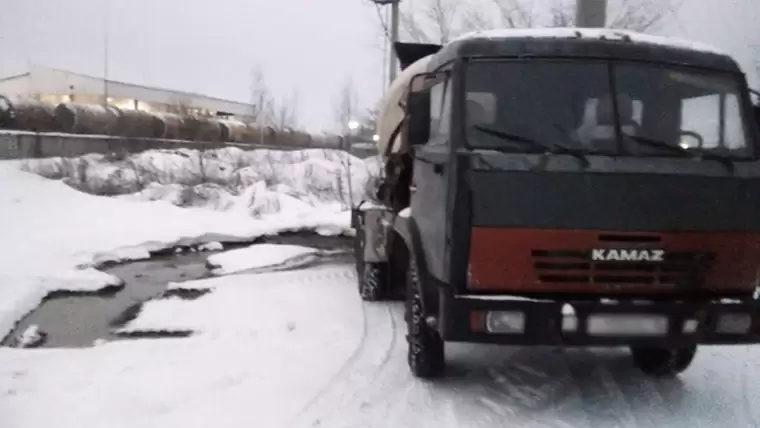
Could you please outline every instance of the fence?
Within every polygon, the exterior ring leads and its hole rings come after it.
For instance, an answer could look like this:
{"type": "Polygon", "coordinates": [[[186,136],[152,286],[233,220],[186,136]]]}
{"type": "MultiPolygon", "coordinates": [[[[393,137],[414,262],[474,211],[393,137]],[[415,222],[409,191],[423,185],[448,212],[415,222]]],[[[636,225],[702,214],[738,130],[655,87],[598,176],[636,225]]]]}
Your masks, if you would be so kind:
{"type": "MultiPolygon", "coordinates": [[[[335,148],[311,145],[305,146],[279,145],[270,145],[235,143],[205,142],[159,139],[118,137],[95,135],[49,133],[40,133],[13,131],[0,132],[0,159],[42,158],[51,157],[74,157],[90,154],[136,153],[153,149],[170,149],[185,148],[203,150],[226,147],[237,147],[244,150],[263,149],[290,150],[300,150],[312,148],[335,148]]],[[[351,153],[362,158],[375,155],[376,151],[371,147],[353,147],[351,153]]]]}

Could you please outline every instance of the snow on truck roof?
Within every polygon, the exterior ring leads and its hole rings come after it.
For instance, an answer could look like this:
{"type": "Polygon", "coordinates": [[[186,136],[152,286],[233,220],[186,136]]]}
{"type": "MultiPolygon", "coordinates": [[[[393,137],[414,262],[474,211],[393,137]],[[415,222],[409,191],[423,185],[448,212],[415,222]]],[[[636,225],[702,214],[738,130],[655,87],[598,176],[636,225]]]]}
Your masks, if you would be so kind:
{"type": "Polygon", "coordinates": [[[675,38],[651,35],[628,30],[601,28],[577,28],[562,27],[558,28],[501,29],[478,31],[465,34],[452,40],[451,42],[474,39],[526,38],[547,39],[555,38],[560,39],[585,39],[629,41],[635,43],[646,44],[691,50],[723,55],[727,55],[725,52],[713,46],[699,42],[675,38]]]}

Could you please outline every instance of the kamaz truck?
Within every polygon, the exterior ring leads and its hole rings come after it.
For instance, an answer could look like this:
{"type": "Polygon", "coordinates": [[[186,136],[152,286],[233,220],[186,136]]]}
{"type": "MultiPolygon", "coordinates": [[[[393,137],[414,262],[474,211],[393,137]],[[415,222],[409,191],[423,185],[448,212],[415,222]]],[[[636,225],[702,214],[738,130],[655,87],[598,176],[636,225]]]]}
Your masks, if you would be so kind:
{"type": "Polygon", "coordinates": [[[605,346],[630,348],[635,365],[652,376],[674,376],[689,367],[698,346],[760,343],[760,306],[756,293],[760,285],[760,162],[758,158],[758,107],[754,105],[745,75],[731,57],[709,46],[624,31],[568,28],[535,30],[496,30],[469,34],[444,45],[397,43],[394,47],[403,69],[384,97],[378,121],[378,150],[384,170],[370,197],[353,210],[359,292],[364,300],[374,301],[404,296],[408,334],[408,363],[413,374],[424,379],[439,376],[445,371],[445,341],[530,346],[605,346]]]}

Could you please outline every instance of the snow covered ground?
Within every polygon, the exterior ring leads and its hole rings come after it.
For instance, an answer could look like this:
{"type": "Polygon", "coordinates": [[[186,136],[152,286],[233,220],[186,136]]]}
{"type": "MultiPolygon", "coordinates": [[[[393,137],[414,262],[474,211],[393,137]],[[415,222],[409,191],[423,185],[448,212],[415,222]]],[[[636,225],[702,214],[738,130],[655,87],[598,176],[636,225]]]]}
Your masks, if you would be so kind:
{"type": "Polygon", "coordinates": [[[19,318],[34,308],[46,294],[53,290],[90,291],[117,284],[119,280],[90,267],[102,262],[146,258],[149,252],[169,247],[217,241],[242,241],[285,231],[309,229],[328,235],[345,233],[349,228],[350,216],[347,210],[352,199],[361,197],[376,163],[363,161],[339,151],[317,150],[282,152],[267,150],[244,151],[228,148],[200,153],[192,150],[156,150],[117,159],[96,155],[72,159],[52,158],[0,163],[0,310],[0,338],[6,335],[19,318]],[[117,197],[96,196],[78,191],[74,187],[95,194],[121,195],[117,197]]]}
{"type": "MultiPolygon", "coordinates": [[[[677,380],[653,380],[634,368],[627,352],[619,350],[565,350],[448,344],[449,375],[433,383],[413,379],[407,368],[403,309],[399,303],[361,303],[352,264],[323,265],[290,271],[249,274],[250,269],[278,265],[313,251],[304,247],[255,244],[250,247],[210,257],[219,274],[238,274],[173,284],[168,288],[207,289],[211,292],[193,299],[167,297],[146,302],[137,316],[123,327],[124,332],[193,330],[190,338],[127,340],[76,349],[0,349],[0,424],[1,428],[192,427],[420,427],[743,427],[760,426],[760,411],[751,404],[760,400],[760,351],[755,347],[703,347],[691,368],[677,380]]],[[[56,289],[96,289],[117,280],[94,269],[77,269],[100,261],[147,257],[148,250],[202,242],[218,250],[217,241],[244,239],[289,228],[317,227],[324,233],[339,233],[348,226],[340,197],[304,192],[311,182],[298,182],[299,161],[284,162],[279,179],[253,181],[248,187],[220,183],[233,205],[195,202],[189,206],[153,195],[106,198],[81,193],[64,184],[19,171],[16,164],[0,164],[0,328],[8,328],[14,317],[34,307],[44,293],[56,289]],[[249,209],[261,200],[252,193],[286,201],[262,211],[249,209]],[[303,210],[292,214],[287,207],[296,205],[303,210]]],[[[92,191],[108,164],[103,161],[82,182],[92,191]]],[[[191,186],[168,180],[160,186],[191,186]]],[[[321,160],[308,163],[330,168],[321,160]]]]}
{"type": "Polygon", "coordinates": [[[353,267],[344,265],[256,275],[235,275],[192,282],[187,287],[213,288],[213,292],[192,301],[172,298],[149,302],[127,330],[190,329],[197,332],[191,338],[114,342],[92,348],[68,350],[0,350],[0,413],[6,428],[69,427],[305,427],[564,427],[758,427],[760,411],[751,404],[760,399],[760,368],[756,363],[759,351],[748,347],[704,348],[693,365],[680,379],[659,381],[646,377],[633,367],[627,352],[616,350],[556,350],[549,348],[494,347],[453,344],[448,346],[449,376],[436,382],[417,381],[408,372],[402,307],[398,304],[362,304],[356,291],[353,267]]]}

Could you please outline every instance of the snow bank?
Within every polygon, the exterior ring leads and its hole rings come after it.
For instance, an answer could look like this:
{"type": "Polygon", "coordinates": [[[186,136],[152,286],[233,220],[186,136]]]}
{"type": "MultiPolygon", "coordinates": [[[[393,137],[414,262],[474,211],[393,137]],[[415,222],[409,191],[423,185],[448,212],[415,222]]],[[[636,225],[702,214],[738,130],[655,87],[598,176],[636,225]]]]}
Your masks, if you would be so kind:
{"type": "Polygon", "coordinates": [[[215,275],[224,275],[247,270],[279,265],[287,262],[293,259],[317,253],[317,249],[295,245],[261,244],[255,244],[250,247],[228,251],[210,256],[207,260],[208,264],[214,267],[212,271],[215,275]]]}
{"type": "Polygon", "coordinates": [[[209,198],[214,201],[210,203],[215,209],[228,210],[232,204],[226,203],[231,197],[243,194],[247,188],[263,181],[268,189],[282,185],[288,186],[296,194],[312,198],[308,201],[335,201],[347,206],[363,197],[369,179],[379,173],[379,165],[376,158],[363,160],[339,150],[321,149],[282,151],[263,149],[246,151],[233,147],[202,151],[189,149],[153,150],[131,155],[113,156],[94,154],[76,158],[52,158],[27,160],[22,163],[24,169],[52,179],[63,179],[68,184],[85,192],[100,195],[122,195],[145,200],[164,200],[180,206],[202,206],[209,198]]]}
{"type": "Polygon", "coordinates": [[[726,55],[726,53],[716,47],[699,42],[669,37],[657,36],[627,30],[600,28],[535,28],[515,29],[511,28],[470,32],[452,40],[455,41],[476,38],[578,38],[615,40],[672,47],[726,55]]]}
{"type": "Polygon", "coordinates": [[[175,246],[194,245],[219,241],[245,241],[286,231],[312,230],[325,235],[345,234],[350,228],[349,187],[357,199],[363,194],[365,185],[372,172],[371,164],[342,152],[323,150],[280,152],[268,150],[245,151],[230,148],[206,152],[202,160],[198,152],[190,150],[151,151],[121,159],[92,155],[74,159],[45,159],[0,163],[0,234],[3,244],[0,254],[0,337],[4,337],[22,316],[35,308],[44,296],[54,290],[93,291],[119,283],[118,279],[90,267],[102,262],[148,258],[150,252],[175,246]],[[73,186],[97,193],[120,193],[128,191],[137,184],[143,187],[141,191],[116,197],[96,196],[78,191],[73,186]],[[201,168],[192,169],[196,161],[202,163],[206,181],[192,184],[201,168]],[[18,166],[46,177],[63,179],[57,182],[20,170],[18,166]],[[349,170],[352,185],[347,187],[349,170]]]}

